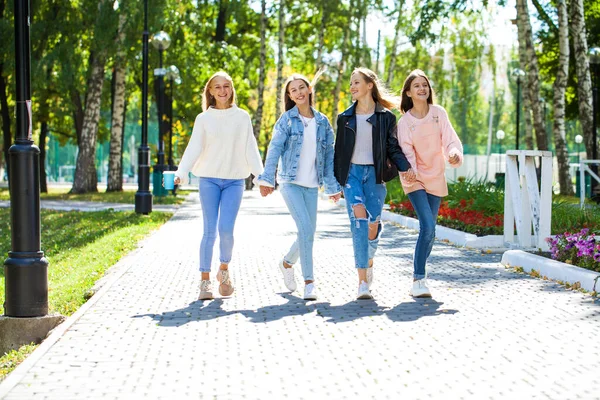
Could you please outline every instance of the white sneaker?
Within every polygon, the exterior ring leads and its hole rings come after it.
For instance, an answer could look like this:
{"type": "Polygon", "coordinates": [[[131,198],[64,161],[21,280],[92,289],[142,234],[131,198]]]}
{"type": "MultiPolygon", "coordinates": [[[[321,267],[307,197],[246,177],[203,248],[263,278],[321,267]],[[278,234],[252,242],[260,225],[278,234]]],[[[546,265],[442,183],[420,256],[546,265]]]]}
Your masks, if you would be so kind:
{"type": "Polygon", "coordinates": [[[422,279],[420,280],[414,281],[412,287],[410,291],[410,295],[413,297],[418,298],[431,298],[432,296],[430,291],[427,285],[426,279],[422,279]]]}
{"type": "Polygon", "coordinates": [[[369,289],[368,284],[367,282],[363,281],[359,285],[357,297],[358,300],[363,299],[373,299],[373,297],[369,289]]]}
{"type": "Polygon", "coordinates": [[[317,300],[317,292],[314,283],[310,283],[306,285],[305,284],[304,295],[304,300],[317,300]]]}
{"type": "Polygon", "coordinates": [[[200,291],[200,293],[198,299],[201,300],[208,300],[213,299],[212,289],[210,280],[201,280],[200,287],[199,285],[200,291]]]}
{"type": "Polygon", "coordinates": [[[293,267],[287,269],[284,265],[284,260],[282,259],[279,263],[279,267],[283,275],[285,285],[291,292],[295,291],[297,287],[294,275],[294,271],[293,267]]]}

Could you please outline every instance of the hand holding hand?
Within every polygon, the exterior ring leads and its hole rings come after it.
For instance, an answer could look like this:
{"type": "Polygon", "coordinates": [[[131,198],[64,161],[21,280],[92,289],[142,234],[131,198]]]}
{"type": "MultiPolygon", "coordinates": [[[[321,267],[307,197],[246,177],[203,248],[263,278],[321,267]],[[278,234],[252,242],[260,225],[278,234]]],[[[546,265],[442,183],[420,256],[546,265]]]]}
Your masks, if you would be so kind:
{"type": "Polygon", "coordinates": [[[333,201],[335,203],[336,203],[340,200],[341,196],[341,193],[336,193],[338,194],[331,195],[330,194],[329,199],[333,201]]]}
{"type": "Polygon", "coordinates": [[[416,180],[416,175],[411,167],[410,169],[404,172],[400,172],[400,176],[401,178],[405,183],[410,184],[414,183],[416,180]]]}
{"type": "Polygon", "coordinates": [[[181,179],[179,177],[175,176],[174,180],[174,184],[177,185],[179,185],[181,183],[181,179]]]}
{"type": "Polygon", "coordinates": [[[265,197],[270,194],[274,191],[274,188],[266,186],[261,185],[259,186],[260,192],[262,197],[265,197]]]}

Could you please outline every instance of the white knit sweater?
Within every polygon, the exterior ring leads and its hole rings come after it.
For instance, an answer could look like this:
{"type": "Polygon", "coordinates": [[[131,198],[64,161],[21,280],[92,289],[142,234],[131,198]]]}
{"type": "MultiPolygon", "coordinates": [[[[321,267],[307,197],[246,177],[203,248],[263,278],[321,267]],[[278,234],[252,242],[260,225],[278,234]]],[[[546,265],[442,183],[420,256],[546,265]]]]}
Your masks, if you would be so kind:
{"type": "Polygon", "coordinates": [[[263,171],[262,161],[258,149],[249,114],[245,111],[234,105],[228,109],[216,109],[211,107],[197,116],[195,121],[191,138],[180,162],[176,174],[181,180],[182,184],[188,183],[188,172],[192,172],[195,176],[226,179],[246,179],[251,173],[255,176],[260,175],[263,171]]]}

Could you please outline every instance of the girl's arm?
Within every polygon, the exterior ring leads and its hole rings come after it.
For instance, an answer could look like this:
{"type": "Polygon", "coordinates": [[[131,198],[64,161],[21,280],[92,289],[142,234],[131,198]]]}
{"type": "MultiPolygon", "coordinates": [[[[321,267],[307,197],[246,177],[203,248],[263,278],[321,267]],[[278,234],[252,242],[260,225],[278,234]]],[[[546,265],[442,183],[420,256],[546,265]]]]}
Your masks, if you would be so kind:
{"type": "Polygon", "coordinates": [[[182,184],[187,184],[189,181],[189,176],[188,174],[200,156],[204,147],[205,133],[201,118],[201,114],[199,114],[195,120],[191,138],[185,150],[181,160],[175,173],[175,176],[179,178],[182,184]]]}
{"type": "Polygon", "coordinates": [[[246,155],[246,159],[250,172],[256,177],[260,175],[264,170],[261,157],[253,131],[252,123],[249,115],[247,115],[247,132],[246,155]]]}
{"type": "Polygon", "coordinates": [[[275,187],[275,173],[278,162],[285,148],[291,123],[288,116],[284,113],[280,118],[275,125],[273,135],[269,145],[263,173],[257,177],[257,183],[262,186],[266,186],[275,187]]]}
{"type": "Polygon", "coordinates": [[[397,167],[399,171],[404,172],[409,170],[412,167],[398,141],[397,134],[397,126],[398,125],[394,124],[387,133],[387,138],[386,145],[387,155],[397,167]]]}
{"type": "Polygon", "coordinates": [[[450,162],[450,165],[455,168],[461,166],[463,162],[463,147],[461,142],[449,119],[446,111],[441,107],[437,107],[440,111],[440,118],[439,116],[441,131],[442,143],[445,159],[450,162]]]}
{"type": "MultiPolygon", "coordinates": [[[[417,175],[418,173],[416,159],[416,154],[413,145],[412,137],[409,129],[406,123],[401,120],[398,124],[398,129],[397,133],[399,141],[400,146],[414,174],[417,175]]],[[[404,186],[412,186],[413,182],[408,182],[400,176],[401,182],[404,186]]]]}
{"type": "Polygon", "coordinates": [[[326,138],[326,147],[324,163],[324,179],[325,193],[330,196],[337,194],[341,192],[341,188],[335,177],[333,165],[334,165],[334,145],[335,141],[333,129],[331,125],[327,119],[326,138]]]}

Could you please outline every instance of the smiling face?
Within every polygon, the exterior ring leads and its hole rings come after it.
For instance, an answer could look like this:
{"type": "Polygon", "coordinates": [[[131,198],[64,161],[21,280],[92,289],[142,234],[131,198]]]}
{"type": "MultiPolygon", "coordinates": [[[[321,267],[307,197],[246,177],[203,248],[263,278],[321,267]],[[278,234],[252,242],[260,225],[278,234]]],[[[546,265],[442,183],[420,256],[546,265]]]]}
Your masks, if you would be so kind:
{"type": "Polygon", "coordinates": [[[230,107],[231,103],[231,99],[233,94],[233,90],[231,82],[224,77],[220,76],[216,76],[212,81],[210,85],[209,92],[211,96],[213,96],[216,102],[216,108],[222,109],[230,107]]]}
{"type": "Polygon", "coordinates": [[[431,91],[427,79],[423,77],[419,76],[412,80],[410,87],[406,92],[406,95],[411,98],[415,102],[428,102],[430,95],[431,91]]]}
{"type": "Polygon", "coordinates": [[[352,96],[352,100],[355,101],[361,98],[368,96],[372,96],[373,83],[371,82],[367,83],[367,82],[362,74],[358,72],[356,72],[351,75],[350,90],[352,96]]]}
{"type": "Polygon", "coordinates": [[[302,106],[310,103],[310,95],[312,92],[312,88],[309,87],[304,80],[296,79],[291,81],[288,85],[288,94],[291,100],[298,106],[302,106]]]}

